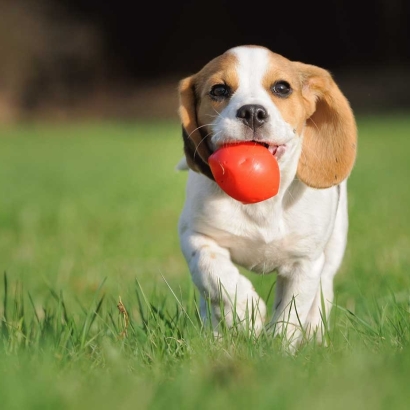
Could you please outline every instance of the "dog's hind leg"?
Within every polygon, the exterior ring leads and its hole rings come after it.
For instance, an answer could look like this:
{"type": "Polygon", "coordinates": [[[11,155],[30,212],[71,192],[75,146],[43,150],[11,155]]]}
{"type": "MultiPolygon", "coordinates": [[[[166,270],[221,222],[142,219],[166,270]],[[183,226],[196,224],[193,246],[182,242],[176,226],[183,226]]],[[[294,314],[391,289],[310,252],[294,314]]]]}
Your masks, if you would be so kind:
{"type": "Polygon", "coordinates": [[[348,226],[347,201],[346,184],[341,184],[341,193],[333,231],[325,249],[325,260],[320,279],[320,286],[313,302],[306,320],[305,327],[309,335],[315,337],[317,341],[321,342],[328,320],[332,306],[334,294],[334,289],[333,280],[342,262],[346,246],[348,226]]]}
{"type": "Polygon", "coordinates": [[[303,339],[304,335],[304,325],[310,312],[311,305],[315,299],[320,282],[320,277],[324,264],[324,255],[323,253],[315,260],[300,260],[288,266],[282,266],[278,273],[274,306],[274,314],[271,323],[275,335],[282,336],[286,345],[293,351],[303,339]]]}

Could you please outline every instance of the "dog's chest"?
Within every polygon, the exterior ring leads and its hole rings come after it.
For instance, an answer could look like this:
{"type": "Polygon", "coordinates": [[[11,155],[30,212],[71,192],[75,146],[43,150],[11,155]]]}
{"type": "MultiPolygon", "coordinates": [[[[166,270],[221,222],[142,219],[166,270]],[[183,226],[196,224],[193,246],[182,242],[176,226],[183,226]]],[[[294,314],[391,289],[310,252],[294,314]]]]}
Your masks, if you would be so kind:
{"type": "Polygon", "coordinates": [[[303,213],[296,211],[283,212],[278,209],[252,209],[256,212],[247,212],[242,208],[231,208],[215,210],[210,207],[203,215],[201,231],[212,238],[221,246],[229,250],[232,260],[238,264],[256,272],[265,273],[271,272],[282,266],[294,263],[303,258],[310,257],[323,247],[327,234],[328,227],[317,220],[319,216],[311,215],[308,223],[303,213]]]}

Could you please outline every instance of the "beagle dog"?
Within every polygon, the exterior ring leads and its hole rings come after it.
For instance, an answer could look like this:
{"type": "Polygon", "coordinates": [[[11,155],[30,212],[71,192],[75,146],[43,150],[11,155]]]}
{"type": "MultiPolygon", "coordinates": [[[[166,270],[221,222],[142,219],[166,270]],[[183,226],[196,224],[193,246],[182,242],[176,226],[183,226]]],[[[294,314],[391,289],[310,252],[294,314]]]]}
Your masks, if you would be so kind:
{"type": "Polygon", "coordinates": [[[265,326],[266,306],[248,279],[239,272],[237,265],[261,274],[276,272],[277,276],[272,324],[275,333],[296,345],[308,334],[322,340],[324,319],[331,310],[333,295],[333,279],[341,263],[345,251],[348,223],[346,181],[355,162],[357,139],[356,123],[349,103],[327,71],[316,66],[291,61],[261,46],[247,45],[233,48],[212,60],[197,73],[179,82],[179,113],[182,126],[185,157],[176,168],[189,170],[185,202],[178,225],[181,248],[193,280],[201,295],[200,310],[204,321],[210,320],[216,333],[223,322],[228,328],[238,326],[259,334],[265,326]],[[208,163],[209,155],[225,144],[251,140],[266,146],[277,159],[281,175],[278,195],[261,202],[245,205],[224,193],[215,182],[208,163]]]}

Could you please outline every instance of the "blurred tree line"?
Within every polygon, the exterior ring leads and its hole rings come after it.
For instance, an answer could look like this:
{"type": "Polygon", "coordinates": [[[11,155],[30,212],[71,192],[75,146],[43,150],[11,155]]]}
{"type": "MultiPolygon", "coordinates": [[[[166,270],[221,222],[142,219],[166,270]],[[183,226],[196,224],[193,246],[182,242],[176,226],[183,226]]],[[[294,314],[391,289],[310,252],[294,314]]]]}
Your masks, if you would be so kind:
{"type": "Polygon", "coordinates": [[[0,121],[37,116],[60,118],[81,116],[120,117],[131,118],[153,116],[176,117],[176,86],[179,79],[196,71],[207,61],[231,47],[242,44],[261,44],[291,59],[319,65],[332,71],[357,110],[405,109],[410,107],[410,2],[406,0],[351,1],[347,0],[317,0],[313,2],[290,2],[286,4],[262,0],[258,2],[220,1],[195,2],[184,0],[169,2],[150,2],[94,0],[0,0],[0,121]]]}

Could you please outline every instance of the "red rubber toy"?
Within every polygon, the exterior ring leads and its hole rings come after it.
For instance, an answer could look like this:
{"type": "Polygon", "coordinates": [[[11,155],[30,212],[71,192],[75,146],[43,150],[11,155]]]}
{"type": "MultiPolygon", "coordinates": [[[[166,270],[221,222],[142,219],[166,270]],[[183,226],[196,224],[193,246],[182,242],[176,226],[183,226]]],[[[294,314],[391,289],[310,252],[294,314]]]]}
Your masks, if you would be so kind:
{"type": "Polygon", "coordinates": [[[253,142],[243,142],[241,143],[227,144],[216,151],[210,156],[208,162],[215,180],[222,190],[235,199],[245,204],[250,204],[260,202],[270,198],[274,196],[278,193],[280,181],[280,173],[278,164],[275,157],[267,148],[260,144],[253,142]]]}

